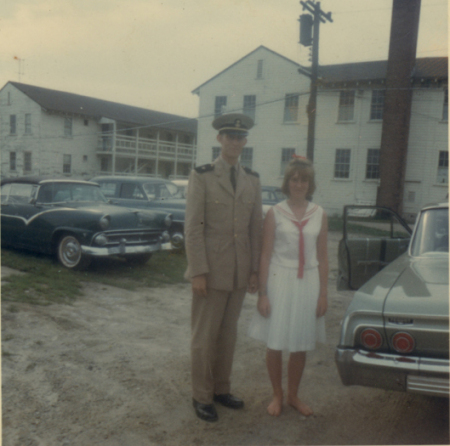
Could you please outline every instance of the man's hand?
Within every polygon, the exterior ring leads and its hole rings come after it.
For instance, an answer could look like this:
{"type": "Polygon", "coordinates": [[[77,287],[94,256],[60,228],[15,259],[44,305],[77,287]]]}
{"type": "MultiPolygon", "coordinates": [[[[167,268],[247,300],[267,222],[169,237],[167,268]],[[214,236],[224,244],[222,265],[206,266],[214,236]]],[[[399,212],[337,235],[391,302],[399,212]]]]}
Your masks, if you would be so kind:
{"type": "Polygon", "coordinates": [[[205,297],[207,296],[206,287],[206,275],[199,275],[192,278],[192,290],[193,294],[198,296],[201,297],[205,297]]]}
{"type": "Polygon", "coordinates": [[[258,279],[257,272],[256,274],[255,272],[251,274],[249,279],[247,291],[252,294],[256,293],[256,292],[258,289],[258,279]]]}

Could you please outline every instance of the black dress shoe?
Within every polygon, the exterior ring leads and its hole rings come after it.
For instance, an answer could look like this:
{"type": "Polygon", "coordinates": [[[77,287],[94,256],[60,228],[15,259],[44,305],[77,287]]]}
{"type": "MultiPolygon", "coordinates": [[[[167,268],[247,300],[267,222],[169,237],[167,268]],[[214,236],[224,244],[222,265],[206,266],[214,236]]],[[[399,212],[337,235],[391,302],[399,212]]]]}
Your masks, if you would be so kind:
{"type": "Polygon", "coordinates": [[[244,403],[243,400],[228,393],[229,394],[216,394],[213,396],[213,400],[218,403],[226,407],[234,409],[239,409],[244,407],[244,403]]]}
{"type": "Polygon", "coordinates": [[[212,404],[204,404],[197,402],[194,398],[193,400],[193,406],[195,410],[197,416],[204,421],[213,422],[218,420],[218,415],[216,411],[215,406],[212,404]]]}

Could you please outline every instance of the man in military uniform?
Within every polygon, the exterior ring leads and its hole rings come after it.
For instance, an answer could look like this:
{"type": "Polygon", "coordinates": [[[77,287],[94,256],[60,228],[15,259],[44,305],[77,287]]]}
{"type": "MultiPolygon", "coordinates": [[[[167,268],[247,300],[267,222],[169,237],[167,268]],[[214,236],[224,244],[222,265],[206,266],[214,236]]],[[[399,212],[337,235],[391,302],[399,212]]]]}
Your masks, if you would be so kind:
{"type": "Polygon", "coordinates": [[[233,409],[243,408],[244,402],[230,393],[230,378],[237,331],[237,323],[246,291],[253,293],[257,291],[257,273],[259,262],[262,220],[261,192],[258,174],[240,165],[238,161],[246,142],[248,131],[253,125],[253,119],[237,112],[216,117],[212,125],[219,132],[217,139],[221,146],[221,154],[213,163],[198,167],[192,171],[189,180],[185,224],[185,242],[188,264],[186,276],[192,283],[193,298],[192,305],[192,334],[191,347],[193,403],[197,416],[206,421],[216,421],[218,417],[213,401],[233,409]]]}

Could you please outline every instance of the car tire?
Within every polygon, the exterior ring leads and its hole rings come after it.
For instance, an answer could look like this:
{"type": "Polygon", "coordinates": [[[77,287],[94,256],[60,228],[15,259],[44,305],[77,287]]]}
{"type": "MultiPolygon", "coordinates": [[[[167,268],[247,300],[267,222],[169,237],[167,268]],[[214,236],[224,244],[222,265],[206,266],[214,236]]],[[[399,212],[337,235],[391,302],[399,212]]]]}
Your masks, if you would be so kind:
{"type": "Polygon", "coordinates": [[[59,240],[57,246],[57,257],[59,262],[65,267],[69,269],[77,270],[81,270],[86,268],[91,262],[91,258],[87,256],[82,254],[81,249],[81,245],[78,239],[74,235],[68,234],[64,234],[59,240]]]}
{"type": "Polygon", "coordinates": [[[125,257],[128,263],[132,264],[133,265],[142,265],[148,262],[152,256],[152,253],[146,253],[144,254],[140,254],[128,255],[125,257]]]}

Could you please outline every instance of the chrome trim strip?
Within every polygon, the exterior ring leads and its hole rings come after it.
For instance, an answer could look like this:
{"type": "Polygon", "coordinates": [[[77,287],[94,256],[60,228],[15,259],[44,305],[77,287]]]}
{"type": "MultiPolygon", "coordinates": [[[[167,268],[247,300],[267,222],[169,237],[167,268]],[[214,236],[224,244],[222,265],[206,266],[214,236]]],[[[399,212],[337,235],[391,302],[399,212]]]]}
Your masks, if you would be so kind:
{"type": "Polygon", "coordinates": [[[112,247],[95,247],[83,245],[81,247],[83,254],[94,256],[126,255],[127,254],[140,254],[149,253],[161,250],[161,243],[159,240],[156,244],[148,245],[132,246],[120,245],[112,247]]]}

